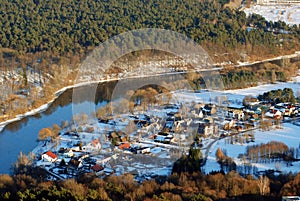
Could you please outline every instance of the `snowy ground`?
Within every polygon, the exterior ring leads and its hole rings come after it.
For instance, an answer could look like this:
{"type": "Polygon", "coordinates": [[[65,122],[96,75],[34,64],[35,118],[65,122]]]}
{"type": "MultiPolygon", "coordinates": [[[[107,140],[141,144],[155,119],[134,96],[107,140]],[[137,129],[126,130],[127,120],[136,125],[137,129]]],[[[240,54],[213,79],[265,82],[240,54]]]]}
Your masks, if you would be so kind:
{"type": "MultiPolygon", "coordinates": [[[[216,171],[220,170],[220,166],[216,160],[215,154],[219,146],[222,150],[226,150],[228,156],[233,158],[237,165],[243,165],[243,161],[237,157],[239,156],[237,155],[246,153],[247,146],[255,145],[263,143],[267,143],[271,141],[277,141],[285,143],[289,148],[294,147],[295,149],[299,147],[300,144],[299,127],[289,123],[282,124],[282,129],[272,129],[268,131],[263,131],[257,130],[253,132],[255,140],[246,144],[234,143],[230,144],[230,137],[217,141],[212,147],[208,157],[206,165],[203,168],[206,173],[208,173],[212,171],[216,171]]],[[[289,165],[285,162],[260,163],[252,163],[253,167],[254,166],[260,171],[271,169],[276,170],[282,171],[287,173],[292,172],[296,173],[300,171],[300,161],[296,162],[293,162],[292,165],[289,165]]]]}
{"type": "Polygon", "coordinates": [[[263,84],[255,87],[251,87],[242,89],[231,90],[217,91],[212,91],[202,90],[198,93],[183,91],[179,91],[173,92],[173,98],[178,102],[190,102],[191,99],[196,102],[209,103],[213,103],[221,106],[222,100],[227,100],[230,106],[242,106],[242,102],[245,96],[250,96],[257,97],[258,95],[268,91],[279,89],[290,88],[293,90],[296,97],[300,96],[300,76],[298,76],[293,78],[293,81],[287,82],[278,82],[274,84],[263,84]]]}
{"type": "MultiPolygon", "coordinates": [[[[254,142],[250,142],[246,144],[234,143],[231,145],[228,138],[223,139],[218,141],[211,146],[206,165],[202,168],[204,172],[208,173],[212,171],[217,171],[221,169],[220,166],[216,160],[215,154],[218,147],[226,150],[228,156],[232,157],[238,166],[243,167],[243,162],[238,157],[239,154],[244,154],[248,145],[252,145],[270,142],[271,141],[278,141],[284,143],[290,147],[299,148],[300,144],[299,126],[288,123],[284,123],[281,129],[265,131],[261,131],[259,130],[253,131],[255,138],[254,142]]],[[[183,101],[193,100],[196,102],[210,102],[218,104],[218,99],[224,97],[230,102],[229,106],[242,106],[242,100],[247,95],[251,95],[255,97],[258,95],[271,90],[288,88],[292,88],[296,96],[300,96],[300,76],[294,78],[292,82],[279,82],[275,84],[266,84],[255,87],[235,90],[215,91],[207,91],[203,90],[198,93],[186,92],[178,92],[174,93],[178,102],[183,101]]],[[[285,172],[300,172],[300,162],[295,162],[291,165],[288,166],[286,162],[273,162],[271,163],[252,163],[251,165],[257,168],[258,171],[269,170],[267,169],[279,170],[285,172]]]]}
{"type": "Polygon", "coordinates": [[[296,24],[300,24],[300,6],[299,4],[295,4],[293,5],[254,5],[249,8],[245,8],[244,11],[247,15],[254,13],[259,14],[266,18],[266,20],[275,22],[280,20],[286,22],[286,23],[291,25],[296,24]]]}
{"type": "Polygon", "coordinates": [[[255,87],[251,87],[243,89],[231,90],[226,90],[227,93],[233,94],[246,96],[247,95],[258,96],[256,95],[262,94],[265,92],[278,89],[290,88],[294,91],[294,95],[299,97],[300,93],[300,76],[294,78],[295,81],[289,82],[279,82],[275,84],[268,84],[260,85],[255,87]]]}

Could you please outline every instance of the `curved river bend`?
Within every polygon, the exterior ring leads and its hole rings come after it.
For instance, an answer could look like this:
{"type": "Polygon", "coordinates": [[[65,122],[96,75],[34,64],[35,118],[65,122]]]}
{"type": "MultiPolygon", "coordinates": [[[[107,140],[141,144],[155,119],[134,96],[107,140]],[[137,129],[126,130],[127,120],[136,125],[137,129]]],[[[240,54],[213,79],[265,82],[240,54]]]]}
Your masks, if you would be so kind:
{"type": "MultiPolygon", "coordinates": [[[[0,174],[12,174],[12,166],[17,160],[18,156],[21,151],[26,154],[32,151],[37,145],[38,132],[43,128],[48,127],[52,127],[53,124],[61,125],[62,121],[71,120],[73,115],[72,108],[73,104],[79,104],[77,103],[72,103],[73,89],[69,89],[60,94],[58,98],[44,111],[35,115],[29,116],[9,124],[0,132],[0,174]]],[[[81,100],[80,104],[88,105],[90,107],[95,107],[95,111],[100,106],[110,101],[117,82],[118,81],[111,81],[99,83],[96,92],[94,101],[81,100]]],[[[161,81],[171,81],[181,79],[185,76],[178,75],[168,75],[146,78],[148,77],[131,79],[126,80],[126,85],[135,86],[137,82],[138,84],[144,83],[148,79],[157,84],[161,81]]],[[[90,92],[89,86],[81,86],[76,89],[76,93],[82,91],[83,95],[90,92]]],[[[94,88],[95,85],[91,87],[94,88]]]]}
{"type": "MultiPolygon", "coordinates": [[[[0,133],[0,174],[11,174],[12,172],[11,167],[16,161],[20,152],[27,154],[31,151],[37,146],[38,142],[37,143],[38,132],[43,128],[48,127],[52,127],[53,124],[57,124],[60,125],[62,121],[68,120],[69,121],[71,120],[73,115],[72,110],[72,97],[73,89],[69,89],[64,92],[44,111],[31,116],[25,117],[22,119],[11,123],[6,126],[0,133]]],[[[107,82],[98,84],[96,99],[94,103],[88,102],[83,104],[92,104],[96,107],[109,100],[112,91],[116,83],[117,82],[107,82]]],[[[88,90],[88,86],[83,86],[83,91],[88,90]]]]}

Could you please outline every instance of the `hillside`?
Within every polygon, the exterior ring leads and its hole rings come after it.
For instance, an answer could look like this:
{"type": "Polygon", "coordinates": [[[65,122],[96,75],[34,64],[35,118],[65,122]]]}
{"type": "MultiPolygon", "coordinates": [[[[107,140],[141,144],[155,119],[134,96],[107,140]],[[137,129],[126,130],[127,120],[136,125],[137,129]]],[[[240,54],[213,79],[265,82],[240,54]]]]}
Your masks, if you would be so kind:
{"type": "Polygon", "coordinates": [[[291,28],[283,23],[270,23],[256,15],[246,17],[244,12],[233,10],[227,7],[228,0],[214,2],[189,0],[163,1],[152,0],[146,1],[135,0],[131,1],[95,1],[81,0],[61,1],[57,0],[49,1],[30,0],[25,2],[20,0],[11,1],[1,0],[0,12],[2,17],[0,24],[0,43],[2,47],[15,49],[22,53],[50,52],[56,55],[76,54],[81,55],[85,52],[89,51],[111,37],[130,30],[145,28],[163,28],[184,34],[204,46],[212,55],[227,52],[232,55],[221,59],[237,60],[242,52],[254,57],[269,54],[279,54],[286,50],[294,50],[299,41],[299,30],[296,26],[291,28]],[[266,29],[282,29],[291,31],[291,35],[274,34],[266,29]],[[294,40],[293,44],[279,41],[283,38],[294,40]],[[251,31],[246,31],[248,26],[255,28],[251,31]]]}
{"type": "MultiPolygon", "coordinates": [[[[282,22],[269,22],[258,15],[249,15],[247,18],[245,13],[228,7],[229,1],[225,0],[211,2],[207,1],[179,0],[173,1],[169,0],[161,2],[157,0],[143,1],[138,0],[126,1],[93,1],[85,0],[77,1],[73,0],[67,1],[53,0],[49,1],[31,0],[25,2],[20,0],[9,1],[5,0],[0,0],[0,14],[3,20],[0,21],[0,70],[3,80],[1,84],[5,90],[1,98],[0,107],[1,121],[12,118],[16,115],[36,108],[54,98],[53,93],[65,86],[72,85],[76,75],[78,65],[97,46],[111,37],[134,29],[151,28],[160,28],[175,31],[185,35],[198,43],[207,51],[215,63],[228,63],[249,62],[285,54],[293,53],[299,49],[300,28],[296,26],[290,27],[282,22]]],[[[137,58],[148,57],[149,51],[134,52],[121,59],[134,63],[137,58]]],[[[133,41],[125,41],[124,45],[131,46],[136,45],[133,41]]],[[[166,52],[162,52],[154,57],[164,56],[166,52]]]]}

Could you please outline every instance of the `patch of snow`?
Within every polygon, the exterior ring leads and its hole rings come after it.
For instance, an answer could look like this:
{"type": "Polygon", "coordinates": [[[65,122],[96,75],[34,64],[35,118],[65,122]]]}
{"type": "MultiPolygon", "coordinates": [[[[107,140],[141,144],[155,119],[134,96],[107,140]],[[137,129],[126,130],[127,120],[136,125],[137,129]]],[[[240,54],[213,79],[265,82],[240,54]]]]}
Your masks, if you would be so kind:
{"type": "Polygon", "coordinates": [[[247,16],[253,13],[255,13],[263,16],[266,20],[275,22],[276,21],[283,21],[291,25],[296,24],[296,25],[300,24],[300,5],[298,4],[291,4],[289,5],[254,5],[249,8],[245,8],[243,9],[247,16]]]}
{"type": "Polygon", "coordinates": [[[287,82],[278,82],[274,84],[265,84],[254,87],[251,87],[242,89],[230,90],[226,90],[226,92],[233,94],[246,96],[249,95],[256,96],[265,92],[278,89],[290,88],[294,91],[294,95],[297,96],[297,93],[300,92],[300,82],[298,82],[300,78],[300,76],[294,77],[295,81],[287,82]]]}

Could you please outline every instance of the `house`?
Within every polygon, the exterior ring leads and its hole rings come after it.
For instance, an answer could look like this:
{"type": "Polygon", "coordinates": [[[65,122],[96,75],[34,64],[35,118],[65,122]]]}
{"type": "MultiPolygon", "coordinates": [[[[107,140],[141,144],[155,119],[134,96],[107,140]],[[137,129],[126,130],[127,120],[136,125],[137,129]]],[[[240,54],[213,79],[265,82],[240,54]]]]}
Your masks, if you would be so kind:
{"type": "Polygon", "coordinates": [[[83,149],[83,150],[87,152],[92,152],[99,151],[101,149],[101,145],[99,140],[97,139],[92,140],[90,143],[89,143],[81,148],[83,149]]]}
{"type": "Polygon", "coordinates": [[[216,107],[216,105],[212,104],[206,104],[202,109],[203,114],[208,115],[215,114],[217,110],[216,107]]]}
{"type": "Polygon", "coordinates": [[[128,143],[123,143],[119,145],[118,148],[122,150],[125,149],[130,149],[131,145],[128,143]]]}
{"type": "Polygon", "coordinates": [[[198,132],[199,134],[207,136],[210,135],[214,134],[215,128],[213,124],[207,123],[199,123],[198,132]]]}
{"type": "Polygon", "coordinates": [[[43,161],[54,162],[57,160],[57,156],[52,152],[50,151],[48,151],[43,154],[42,155],[42,159],[43,161]]]}
{"type": "Polygon", "coordinates": [[[295,106],[291,105],[287,105],[283,111],[282,112],[284,116],[288,116],[295,115],[298,113],[298,110],[296,110],[295,106]]]}
{"type": "Polygon", "coordinates": [[[244,112],[240,110],[230,110],[227,112],[227,116],[233,119],[243,120],[242,119],[244,118],[244,112]]]}
{"type": "Polygon", "coordinates": [[[143,154],[150,153],[150,148],[148,147],[140,147],[136,149],[136,153],[139,154],[143,154]]]}
{"type": "Polygon", "coordinates": [[[204,121],[197,121],[194,123],[198,124],[198,131],[197,129],[198,134],[204,135],[206,136],[214,134],[217,132],[218,132],[218,127],[214,122],[214,121],[211,117],[209,118],[204,119],[204,121]]]}
{"type": "Polygon", "coordinates": [[[91,167],[91,168],[94,172],[98,172],[103,170],[104,168],[104,167],[98,164],[96,164],[91,167]]]}
{"type": "Polygon", "coordinates": [[[233,128],[235,124],[235,122],[236,121],[232,120],[228,122],[225,122],[224,126],[223,127],[224,130],[229,130],[233,128]]]}
{"type": "Polygon", "coordinates": [[[123,133],[121,137],[120,135],[120,141],[124,143],[125,142],[129,141],[129,137],[126,135],[124,134],[123,133]]]}
{"type": "Polygon", "coordinates": [[[280,119],[282,115],[282,113],[278,110],[271,108],[270,109],[270,110],[265,113],[265,116],[271,118],[280,119]]]}
{"type": "Polygon", "coordinates": [[[103,166],[112,159],[116,160],[117,156],[115,154],[110,157],[104,158],[96,161],[96,162],[101,164],[103,166]]]}
{"type": "Polygon", "coordinates": [[[66,149],[62,148],[59,150],[59,154],[65,157],[70,158],[74,156],[74,153],[72,149],[66,149]]]}
{"type": "Polygon", "coordinates": [[[156,135],[154,139],[155,142],[158,142],[163,143],[165,140],[166,136],[160,135],[156,135]]]}
{"type": "Polygon", "coordinates": [[[110,137],[114,139],[119,138],[119,136],[116,132],[112,132],[110,135],[110,137]]]}
{"type": "Polygon", "coordinates": [[[187,123],[183,120],[179,120],[181,121],[175,121],[175,125],[174,123],[175,127],[175,132],[179,132],[181,130],[185,129],[187,127],[187,123]]]}
{"type": "Polygon", "coordinates": [[[68,168],[71,169],[75,170],[82,167],[83,165],[82,166],[82,161],[80,161],[76,159],[71,159],[68,164],[68,168]]]}
{"type": "Polygon", "coordinates": [[[157,142],[167,144],[171,144],[169,143],[174,142],[174,137],[173,135],[168,133],[160,132],[159,134],[155,136],[154,141],[157,142]]]}

